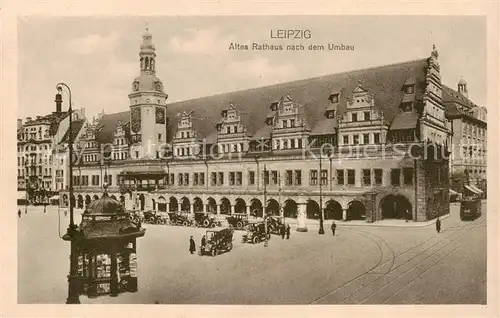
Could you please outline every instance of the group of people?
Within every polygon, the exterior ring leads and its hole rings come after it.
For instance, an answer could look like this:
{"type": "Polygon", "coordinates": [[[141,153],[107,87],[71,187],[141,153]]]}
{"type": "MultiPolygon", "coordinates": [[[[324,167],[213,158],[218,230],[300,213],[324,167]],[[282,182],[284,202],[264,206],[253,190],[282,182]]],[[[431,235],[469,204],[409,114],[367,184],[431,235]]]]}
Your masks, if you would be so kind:
{"type": "Polygon", "coordinates": [[[284,239],[286,235],[286,239],[289,239],[290,237],[290,225],[288,224],[285,226],[280,227],[280,234],[283,240],[284,239]]]}
{"type": "MultiPolygon", "coordinates": [[[[190,245],[189,250],[191,254],[194,254],[196,251],[196,245],[193,236],[191,236],[190,239],[190,245]]],[[[203,235],[201,241],[201,243],[200,252],[201,250],[202,252],[206,245],[206,237],[207,236],[203,235]]]]}

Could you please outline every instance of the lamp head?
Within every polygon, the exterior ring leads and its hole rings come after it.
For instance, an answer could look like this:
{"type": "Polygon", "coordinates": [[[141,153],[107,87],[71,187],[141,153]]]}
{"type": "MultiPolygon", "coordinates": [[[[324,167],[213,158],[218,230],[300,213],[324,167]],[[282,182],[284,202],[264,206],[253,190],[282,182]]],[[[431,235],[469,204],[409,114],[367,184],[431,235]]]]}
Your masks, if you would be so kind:
{"type": "Polygon", "coordinates": [[[61,94],[63,90],[62,85],[58,84],[60,85],[57,85],[57,90],[59,94],[61,94]]]}

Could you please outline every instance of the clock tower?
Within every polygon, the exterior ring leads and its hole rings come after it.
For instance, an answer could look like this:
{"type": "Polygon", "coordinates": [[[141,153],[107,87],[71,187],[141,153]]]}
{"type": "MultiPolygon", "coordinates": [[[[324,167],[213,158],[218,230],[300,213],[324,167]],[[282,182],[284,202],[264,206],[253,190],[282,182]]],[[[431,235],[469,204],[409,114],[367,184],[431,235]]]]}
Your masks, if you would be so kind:
{"type": "Polygon", "coordinates": [[[160,146],[166,142],[166,103],[168,96],[164,91],[163,84],[160,79],[156,76],[155,67],[155,57],[156,59],[155,47],[152,41],[152,37],[147,28],[143,35],[139,53],[140,61],[140,76],[134,79],[132,86],[132,92],[128,95],[130,102],[130,122],[131,148],[131,159],[140,159],[157,158],[160,146]]]}

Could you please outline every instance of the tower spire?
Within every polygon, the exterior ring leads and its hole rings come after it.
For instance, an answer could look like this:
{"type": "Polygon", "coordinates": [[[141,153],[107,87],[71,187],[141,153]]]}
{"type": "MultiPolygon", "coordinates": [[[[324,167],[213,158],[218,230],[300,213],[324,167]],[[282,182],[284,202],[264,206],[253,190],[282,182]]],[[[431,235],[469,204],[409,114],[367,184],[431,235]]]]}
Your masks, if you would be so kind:
{"type": "Polygon", "coordinates": [[[140,50],[139,54],[140,58],[140,64],[141,74],[155,74],[155,59],[156,55],[155,51],[155,47],[152,41],[152,36],[149,32],[148,23],[146,22],[145,32],[142,37],[142,42],[140,46],[140,50]]]}

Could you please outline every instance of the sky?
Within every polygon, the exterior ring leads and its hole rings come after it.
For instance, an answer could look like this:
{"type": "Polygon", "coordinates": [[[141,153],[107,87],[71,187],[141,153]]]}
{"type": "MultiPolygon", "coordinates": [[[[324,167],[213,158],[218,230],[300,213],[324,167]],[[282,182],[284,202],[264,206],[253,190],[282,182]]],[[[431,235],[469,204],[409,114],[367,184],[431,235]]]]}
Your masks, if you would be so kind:
{"type": "Polygon", "coordinates": [[[457,82],[462,76],[468,83],[469,96],[476,104],[486,106],[486,21],[484,17],[473,16],[291,16],[205,17],[201,16],[183,17],[32,17],[26,16],[18,19],[18,118],[47,114],[55,110],[54,98],[56,83],[63,81],[71,87],[74,108],[85,107],[88,119],[104,110],[107,114],[129,110],[128,95],[131,91],[133,79],[139,75],[139,48],[146,25],[152,35],[156,50],[156,75],[163,81],[165,92],[169,95],[168,102],[172,102],[346,71],[407,61],[429,57],[434,43],[438,50],[443,84],[456,89],[457,82]],[[306,51],[229,51],[230,43],[253,44],[304,44],[306,51]],[[270,31],[279,29],[307,29],[311,31],[311,39],[270,39],[270,31]],[[307,45],[328,43],[354,45],[354,51],[307,51],[307,45]]]}

